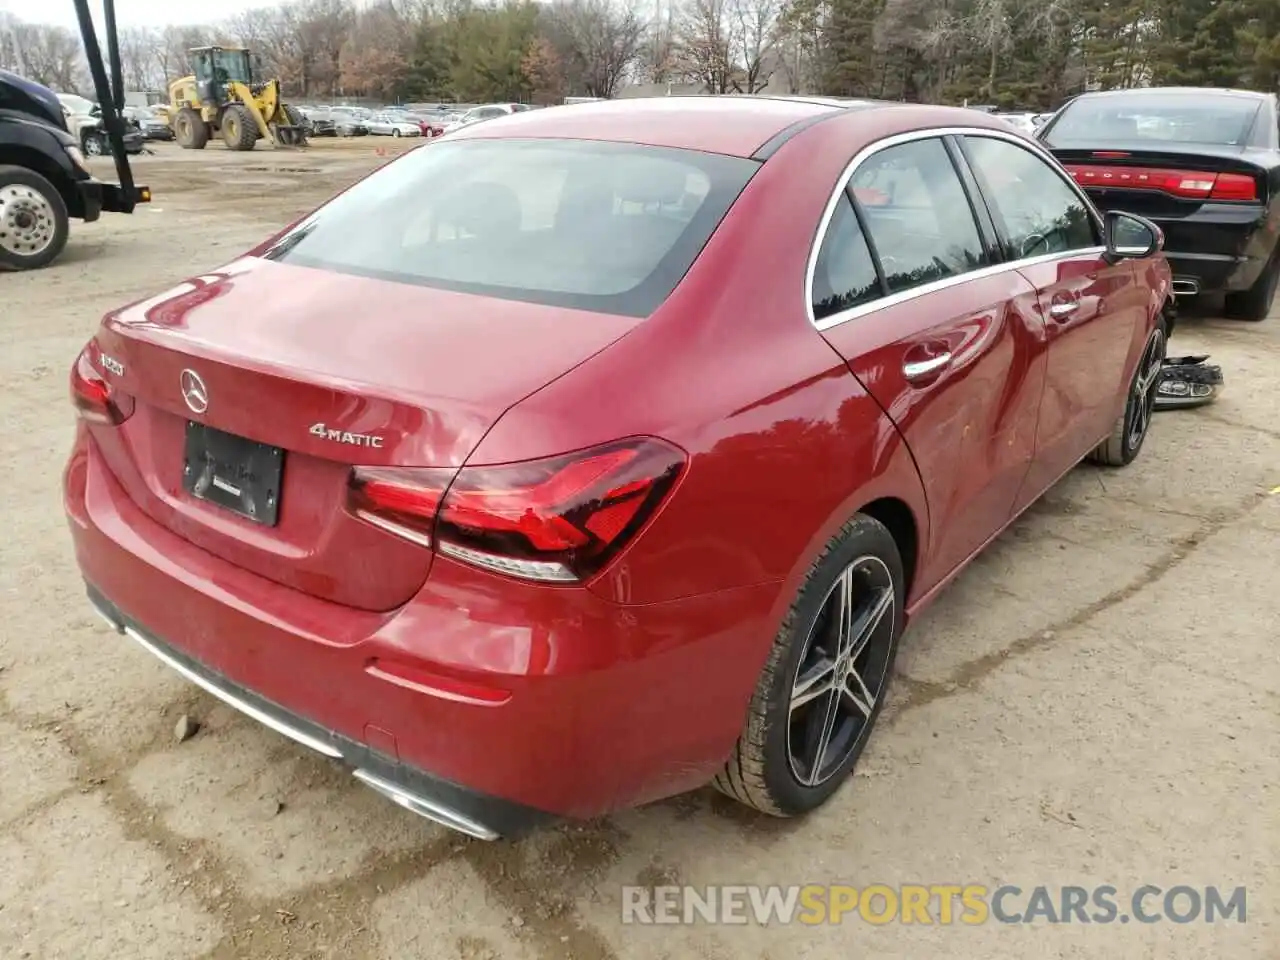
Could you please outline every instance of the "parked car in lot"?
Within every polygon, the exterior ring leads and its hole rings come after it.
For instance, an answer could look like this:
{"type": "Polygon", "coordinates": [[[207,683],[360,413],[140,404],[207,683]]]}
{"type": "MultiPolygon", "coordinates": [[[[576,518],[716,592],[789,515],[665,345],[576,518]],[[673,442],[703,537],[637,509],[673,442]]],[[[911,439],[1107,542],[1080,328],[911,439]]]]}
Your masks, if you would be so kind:
{"type": "Polygon", "coordinates": [[[771,815],[799,815],[824,803],[847,779],[881,711],[901,630],[995,536],[1083,457],[1122,467],[1144,448],[1165,341],[1170,279],[1156,226],[1118,211],[1104,217],[1047,151],[997,119],[964,109],[741,97],[669,98],[587,104],[474,125],[385,166],[241,258],[106,317],[71,369],[79,429],[65,473],[65,510],[91,601],[107,622],[217,697],[353,770],[359,780],[410,810],[481,839],[513,835],[551,816],[588,817],[715,782],[722,791],[771,815]]]}
{"type": "Polygon", "coordinates": [[[142,135],[145,140],[155,140],[166,141],[174,139],[173,131],[164,115],[151,107],[126,107],[123,112],[125,119],[142,135]]]}
{"type": "Polygon", "coordinates": [[[365,136],[369,134],[368,124],[363,116],[347,109],[333,108],[322,114],[332,125],[336,136],[343,137],[365,136]]]}
{"type": "MultiPolygon", "coordinates": [[[[78,140],[85,155],[92,157],[106,155],[110,152],[98,105],[92,101],[75,94],[58,93],[57,98],[61,104],[68,129],[78,140]]],[[[127,154],[140,154],[145,146],[145,138],[137,128],[127,127],[123,135],[123,144],[127,154]]]]}
{"type": "Polygon", "coordinates": [[[1157,223],[1166,235],[1175,288],[1179,294],[1226,293],[1226,315],[1243,320],[1265,320],[1280,284],[1280,117],[1276,95],[1228,90],[1155,88],[1086,94],[1071,101],[1041,128],[1039,135],[1102,209],[1119,208],[1140,213],[1157,223]]]}
{"type": "Polygon", "coordinates": [[[1027,112],[1014,112],[1012,113],[998,113],[994,115],[1004,120],[1017,129],[1027,134],[1035,134],[1038,125],[1035,120],[1035,114],[1027,112]]]}
{"type": "Polygon", "coordinates": [[[384,113],[374,115],[367,121],[366,125],[370,134],[374,135],[398,137],[413,137],[422,135],[422,129],[418,122],[405,116],[399,116],[384,113]]]}
{"type": "Polygon", "coordinates": [[[492,104],[478,106],[467,111],[455,119],[444,124],[441,133],[447,133],[481,122],[525,111],[531,109],[527,105],[512,103],[492,104]]]}
{"type": "Polygon", "coordinates": [[[327,109],[308,105],[297,107],[298,112],[302,115],[308,137],[333,137],[338,135],[335,122],[327,109]]]}

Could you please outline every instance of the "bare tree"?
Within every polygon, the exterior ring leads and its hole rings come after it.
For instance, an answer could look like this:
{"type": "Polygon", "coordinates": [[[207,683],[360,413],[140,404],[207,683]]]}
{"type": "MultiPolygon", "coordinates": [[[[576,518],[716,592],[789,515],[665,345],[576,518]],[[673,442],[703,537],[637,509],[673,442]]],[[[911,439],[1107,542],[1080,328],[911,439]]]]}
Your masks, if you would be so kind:
{"type": "Polygon", "coordinates": [[[669,9],[659,11],[646,32],[635,66],[636,79],[641,83],[662,84],[677,78],[679,72],[678,55],[673,12],[669,9]]]}
{"type": "Polygon", "coordinates": [[[591,96],[607,98],[612,96],[623,79],[640,58],[645,32],[645,24],[635,10],[606,0],[557,0],[545,13],[546,32],[559,57],[570,85],[591,96]]]}
{"type": "Polygon", "coordinates": [[[127,89],[137,91],[144,91],[153,89],[163,85],[163,77],[157,82],[154,52],[157,42],[157,35],[154,30],[143,27],[124,27],[118,31],[123,78],[127,89]]]}
{"type": "Polygon", "coordinates": [[[43,24],[30,24],[11,18],[7,27],[6,58],[12,59],[14,71],[32,80],[59,92],[77,92],[85,80],[79,38],[66,28],[43,24]]]}
{"type": "Polygon", "coordinates": [[[684,73],[697,82],[701,83],[708,93],[721,94],[728,92],[735,78],[733,58],[734,42],[727,0],[690,0],[677,16],[676,23],[677,56],[684,73]]]}
{"type": "Polygon", "coordinates": [[[732,34],[733,48],[732,53],[742,71],[742,91],[749,94],[759,92],[766,88],[778,62],[774,55],[778,35],[780,0],[729,0],[733,25],[732,34]]]}

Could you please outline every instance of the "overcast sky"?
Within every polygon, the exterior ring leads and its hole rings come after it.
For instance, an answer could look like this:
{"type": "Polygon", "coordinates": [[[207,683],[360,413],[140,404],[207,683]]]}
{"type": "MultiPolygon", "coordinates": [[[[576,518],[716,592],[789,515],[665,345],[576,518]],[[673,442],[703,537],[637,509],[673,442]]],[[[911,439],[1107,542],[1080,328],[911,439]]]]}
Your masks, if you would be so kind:
{"type": "MultiPolygon", "coordinates": [[[[248,8],[271,5],[270,0],[223,0],[205,9],[210,15],[201,17],[195,7],[170,0],[116,0],[116,16],[120,25],[149,25],[158,26],[225,19],[248,8]]],[[[75,28],[77,24],[73,0],[0,0],[0,11],[11,13],[26,21],[49,23],[75,28]]],[[[96,23],[102,24],[101,0],[90,0],[90,7],[96,23]]]]}

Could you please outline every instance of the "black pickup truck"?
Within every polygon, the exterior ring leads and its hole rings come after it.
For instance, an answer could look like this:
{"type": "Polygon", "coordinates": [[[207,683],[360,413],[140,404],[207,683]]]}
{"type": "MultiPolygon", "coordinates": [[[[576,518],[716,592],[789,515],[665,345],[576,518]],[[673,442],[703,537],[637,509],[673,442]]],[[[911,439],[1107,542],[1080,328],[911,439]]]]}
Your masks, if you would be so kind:
{"type": "Polygon", "coordinates": [[[132,212],[136,202],[148,202],[151,196],[145,187],[128,189],[98,180],[89,170],[79,144],[67,128],[60,102],[50,89],[0,69],[0,270],[21,270],[46,266],[59,256],[67,241],[70,218],[93,222],[103,212],[132,212]]]}

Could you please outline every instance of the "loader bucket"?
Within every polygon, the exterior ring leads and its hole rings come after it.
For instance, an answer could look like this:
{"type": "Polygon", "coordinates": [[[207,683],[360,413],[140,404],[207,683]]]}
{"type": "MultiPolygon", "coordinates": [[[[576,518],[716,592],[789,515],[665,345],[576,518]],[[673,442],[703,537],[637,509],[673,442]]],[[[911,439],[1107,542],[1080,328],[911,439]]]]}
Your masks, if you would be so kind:
{"type": "Polygon", "coordinates": [[[297,125],[282,125],[274,125],[274,130],[276,142],[278,146],[304,147],[308,145],[305,126],[297,125]]]}

